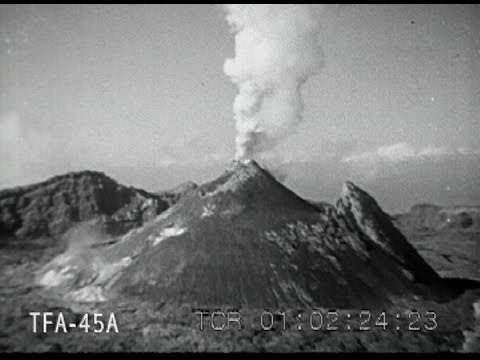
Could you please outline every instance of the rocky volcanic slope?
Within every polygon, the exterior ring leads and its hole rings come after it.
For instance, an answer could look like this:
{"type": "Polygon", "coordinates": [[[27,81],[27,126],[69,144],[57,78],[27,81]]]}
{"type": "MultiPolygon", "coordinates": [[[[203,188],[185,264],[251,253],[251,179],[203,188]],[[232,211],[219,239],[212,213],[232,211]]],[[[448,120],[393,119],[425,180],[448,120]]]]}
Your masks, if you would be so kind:
{"type": "Polygon", "coordinates": [[[94,219],[101,220],[109,225],[114,224],[117,232],[125,231],[146,221],[151,219],[166,209],[181,196],[174,192],[155,194],[131,187],[123,186],[102,173],[91,171],[83,171],[54,177],[38,184],[0,191],[0,236],[4,238],[31,239],[41,237],[54,237],[63,233],[77,223],[94,219]]]}
{"type": "Polygon", "coordinates": [[[47,286],[59,287],[73,298],[97,301],[114,297],[118,294],[155,302],[186,303],[201,305],[292,306],[373,307],[387,304],[394,298],[419,296],[431,297],[448,293],[437,275],[391,223],[390,219],[369,195],[351,183],[345,183],[337,208],[315,206],[302,199],[279,183],[267,172],[252,161],[247,163],[236,163],[216,180],[198,187],[181,198],[176,204],[141,228],[128,232],[116,244],[87,255],[64,254],[47,265],[39,282],[47,286]]]}
{"type": "MultiPolygon", "coordinates": [[[[449,292],[430,269],[406,243],[405,238],[393,226],[390,218],[369,195],[351,183],[346,183],[336,206],[325,203],[310,204],[301,199],[253,163],[235,164],[216,180],[198,187],[192,183],[157,195],[172,207],[120,236],[108,235],[108,242],[84,247],[84,238],[104,236],[90,230],[90,220],[75,226],[67,234],[73,245],[57,257],[53,247],[4,246],[0,253],[0,351],[161,351],[248,351],[335,351],[429,352],[442,351],[479,351],[480,289],[462,290],[462,294],[441,303],[433,295],[437,292],[449,292]],[[82,328],[69,329],[68,333],[33,332],[30,311],[63,312],[66,323],[79,323],[86,314],[102,313],[104,321],[113,311],[118,321],[120,333],[85,333],[82,328]],[[297,309],[309,310],[314,306],[337,309],[340,320],[365,308],[372,311],[371,331],[340,328],[336,331],[324,331],[312,331],[306,326],[298,331],[297,309]],[[220,303],[223,310],[239,304],[245,327],[240,331],[215,331],[207,325],[204,331],[199,330],[198,316],[192,313],[192,306],[220,303]],[[391,325],[391,314],[405,313],[408,309],[416,309],[423,315],[428,309],[437,312],[438,328],[433,331],[407,331],[411,320],[407,316],[400,321],[401,331],[390,325],[387,330],[372,325],[380,311],[386,311],[391,325]],[[279,328],[279,318],[271,331],[262,331],[259,316],[266,306],[274,312],[281,307],[287,312],[286,329],[279,328]]],[[[138,209],[136,201],[128,202],[112,214],[139,220],[138,211],[130,213],[126,209],[138,209]]],[[[23,187],[25,194],[46,184],[23,187]]],[[[17,189],[2,193],[19,193],[17,189]]],[[[430,240],[421,238],[421,245],[430,240]]]]}

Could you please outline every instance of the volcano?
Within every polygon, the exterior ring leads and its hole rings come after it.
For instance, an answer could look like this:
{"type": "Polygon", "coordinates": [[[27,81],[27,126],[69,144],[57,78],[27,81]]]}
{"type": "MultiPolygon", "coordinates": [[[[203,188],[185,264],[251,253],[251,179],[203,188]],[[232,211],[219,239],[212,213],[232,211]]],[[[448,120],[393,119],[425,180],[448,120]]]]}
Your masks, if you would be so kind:
{"type": "Polygon", "coordinates": [[[84,295],[87,301],[91,294],[96,301],[120,295],[158,302],[195,304],[201,306],[224,305],[262,307],[296,306],[351,307],[370,307],[386,305],[398,297],[435,297],[448,292],[438,275],[417,253],[398,230],[372,197],[349,181],[344,184],[341,197],[336,206],[319,207],[303,199],[287,188],[254,161],[241,162],[235,161],[216,179],[192,189],[170,208],[142,226],[118,238],[115,244],[89,253],[64,254],[54,260],[44,269],[40,280],[44,285],[69,288],[69,294],[77,299],[84,295]]]}

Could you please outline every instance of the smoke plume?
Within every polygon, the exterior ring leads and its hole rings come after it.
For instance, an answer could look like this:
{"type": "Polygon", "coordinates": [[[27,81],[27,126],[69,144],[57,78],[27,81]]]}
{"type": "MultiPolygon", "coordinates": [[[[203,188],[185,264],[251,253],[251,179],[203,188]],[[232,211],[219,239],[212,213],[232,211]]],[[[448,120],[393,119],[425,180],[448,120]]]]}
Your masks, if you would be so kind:
{"type": "Polygon", "coordinates": [[[242,4],[238,5],[226,5],[227,21],[235,35],[235,57],[225,60],[224,71],[239,88],[239,92],[235,99],[233,107],[236,124],[236,160],[249,159],[255,154],[271,149],[277,142],[289,134],[302,119],[303,105],[301,94],[302,85],[313,75],[319,72],[323,63],[323,55],[319,44],[320,16],[323,7],[318,5],[260,4],[262,5],[242,4]]]}

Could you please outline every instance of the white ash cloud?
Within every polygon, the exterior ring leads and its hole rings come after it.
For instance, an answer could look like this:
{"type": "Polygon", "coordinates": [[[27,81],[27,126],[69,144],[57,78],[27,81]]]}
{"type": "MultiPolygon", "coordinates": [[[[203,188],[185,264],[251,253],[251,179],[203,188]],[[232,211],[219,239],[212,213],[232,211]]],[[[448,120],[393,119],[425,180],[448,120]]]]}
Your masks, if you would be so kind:
{"type": "Polygon", "coordinates": [[[235,99],[233,107],[237,133],[236,138],[236,153],[235,158],[239,160],[252,158],[256,154],[269,150],[280,140],[290,134],[301,120],[304,106],[301,94],[302,85],[313,75],[321,70],[323,63],[323,55],[319,42],[321,13],[325,6],[304,4],[242,4],[238,5],[226,5],[227,21],[235,35],[235,57],[225,60],[224,71],[239,88],[239,92],[235,99]]]}

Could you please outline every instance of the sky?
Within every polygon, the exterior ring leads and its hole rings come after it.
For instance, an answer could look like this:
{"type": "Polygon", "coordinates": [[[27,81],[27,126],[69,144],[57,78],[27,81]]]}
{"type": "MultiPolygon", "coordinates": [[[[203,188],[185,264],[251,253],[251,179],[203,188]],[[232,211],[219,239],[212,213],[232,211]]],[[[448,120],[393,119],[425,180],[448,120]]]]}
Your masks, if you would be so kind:
{"type": "MultiPolygon", "coordinates": [[[[0,4],[0,188],[32,183],[60,173],[89,169],[102,171],[122,183],[155,191],[172,187],[183,181],[205,182],[220,174],[233,157],[235,150],[235,129],[232,106],[237,90],[222,70],[225,59],[234,56],[234,37],[227,23],[224,10],[216,5],[70,5],[0,4]]],[[[480,204],[480,7],[476,5],[328,5],[321,15],[322,32],[319,38],[325,60],[321,72],[308,80],[302,91],[305,105],[304,119],[294,132],[265,157],[263,164],[285,175],[285,184],[304,197],[332,202],[339,196],[342,184],[347,178],[369,191],[387,211],[402,211],[419,202],[431,202],[442,205],[480,204]]]]}

